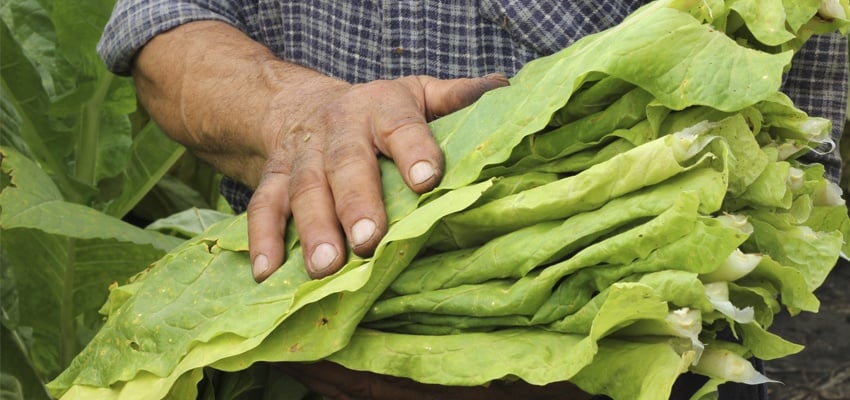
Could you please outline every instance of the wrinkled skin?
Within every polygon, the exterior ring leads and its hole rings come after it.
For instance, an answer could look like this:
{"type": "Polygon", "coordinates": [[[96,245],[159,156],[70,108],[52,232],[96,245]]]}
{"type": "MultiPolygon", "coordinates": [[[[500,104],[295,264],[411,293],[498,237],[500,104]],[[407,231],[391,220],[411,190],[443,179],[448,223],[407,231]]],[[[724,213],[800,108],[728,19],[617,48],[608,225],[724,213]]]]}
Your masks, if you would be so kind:
{"type": "Polygon", "coordinates": [[[421,194],[438,184],[443,170],[443,156],[428,128],[427,121],[467,106],[487,91],[509,84],[502,75],[446,80],[425,76],[412,76],[353,85],[276,58],[268,49],[227,24],[214,21],[191,22],[156,36],[140,51],[132,71],[142,103],[161,127],[173,138],[224,173],[256,189],[248,208],[248,234],[254,277],[260,283],[284,262],[283,236],[289,216],[293,217],[304,253],[308,274],[315,279],[330,275],[344,265],[348,246],[360,256],[370,255],[387,230],[378,165],[378,154],[392,158],[411,190],[421,194]]]}
{"type": "Polygon", "coordinates": [[[397,79],[333,88],[318,96],[319,100],[295,127],[282,130],[265,165],[261,179],[248,208],[249,238],[256,279],[264,279],[282,259],[280,237],[288,215],[293,214],[309,274],[314,278],[321,278],[338,270],[345,262],[345,237],[356,255],[369,256],[388,229],[383,204],[377,155],[382,154],[394,160],[409,187],[417,193],[422,193],[434,187],[439,181],[443,167],[443,157],[426,124],[436,115],[447,114],[471,103],[487,90],[504,84],[505,79],[489,77],[478,79],[440,80],[423,76],[411,76],[397,79]]]}

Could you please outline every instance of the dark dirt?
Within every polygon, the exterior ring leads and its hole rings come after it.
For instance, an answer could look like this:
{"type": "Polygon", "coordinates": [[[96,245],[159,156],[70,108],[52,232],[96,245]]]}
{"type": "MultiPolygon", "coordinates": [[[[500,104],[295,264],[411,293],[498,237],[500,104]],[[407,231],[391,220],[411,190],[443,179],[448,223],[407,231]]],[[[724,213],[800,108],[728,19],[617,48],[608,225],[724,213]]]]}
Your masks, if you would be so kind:
{"type": "Polygon", "coordinates": [[[828,277],[824,284],[815,292],[822,304],[819,313],[803,313],[791,318],[785,312],[777,316],[771,331],[790,341],[807,346],[803,351],[795,355],[765,363],[768,377],[785,383],[769,385],[769,400],[850,400],[850,262],[842,259],[828,277]]]}

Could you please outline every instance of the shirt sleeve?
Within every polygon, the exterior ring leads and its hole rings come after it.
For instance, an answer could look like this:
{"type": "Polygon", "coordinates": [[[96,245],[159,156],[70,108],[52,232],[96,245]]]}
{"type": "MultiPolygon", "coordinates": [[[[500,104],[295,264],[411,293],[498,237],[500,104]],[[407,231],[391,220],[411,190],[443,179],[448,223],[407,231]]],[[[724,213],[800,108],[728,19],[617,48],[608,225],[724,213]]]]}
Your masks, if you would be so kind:
{"type": "Polygon", "coordinates": [[[835,145],[823,146],[808,153],[801,160],[808,163],[815,162],[823,164],[826,169],[827,178],[838,184],[840,180],[842,162],[838,147],[847,117],[848,79],[848,39],[836,33],[828,35],[816,35],[810,38],[793,58],[791,67],[784,83],[783,90],[800,109],[812,116],[826,118],[832,121],[831,137],[835,145]]]}
{"type": "Polygon", "coordinates": [[[118,0],[97,46],[97,50],[109,70],[119,75],[129,75],[135,55],[148,41],[158,34],[188,22],[200,20],[216,20],[228,23],[240,29],[244,28],[238,17],[239,2],[222,0],[181,1],[165,0],[118,0]]]}

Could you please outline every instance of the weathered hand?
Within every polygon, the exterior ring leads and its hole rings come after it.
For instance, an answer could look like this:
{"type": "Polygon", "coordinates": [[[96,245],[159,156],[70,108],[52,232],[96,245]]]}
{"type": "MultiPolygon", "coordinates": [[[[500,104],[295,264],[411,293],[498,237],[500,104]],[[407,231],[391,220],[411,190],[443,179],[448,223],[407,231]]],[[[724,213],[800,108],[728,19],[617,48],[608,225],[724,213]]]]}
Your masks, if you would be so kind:
{"type": "Polygon", "coordinates": [[[288,115],[269,121],[267,132],[276,132],[267,145],[271,150],[258,185],[248,207],[249,242],[254,278],[261,282],[279,267],[285,257],[282,237],[288,218],[292,215],[298,231],[308,273],[314,279],[335,273],[345,262],[346,248],[344,237],[355,253],[362,256],[371,254],[387,230],[387,222],[383,204],[377,155],[382,154],[393,159],[408,186],[419,194],[432,188],[439,182],[443,166],[442,154],[427,125],[428,121],[469,105],[488,90],[507,85],[507,79],[498,74],[481,78],[444,80],[426,76],[412,76],[353,85],[340,82],[322,86],[302,102],[303,108],[298,116],[288,115]]]}
{"type": "Polygon", "coordinates": [[[265,47],[229,24],[216,21],[193,21],[158,35],[144,46],[135,60],[133,72],[141,102],[166,133],[228,176],[256,189],[248,208],[250,254],[256,281],[263,281],[284,261],[283,233],[289,217],[293,215],[310,277],[319,278],[335,272],[345,263],[345,237],[356,254],[369,255],[387,230],[386,216],[383,208],[377,154],[392,157],[407,183],[416,192],[428,191],[441,179],[442,153],[429,132],[427,121],[469,105],[486,91],[509,84],[501,75],[467,79],[442,80],[422,75],[352,85],[278,58],[265,47]]]}
{"type": "Polygon", "coordinates": [[[359,399],[382,400],[513,400],[517,399],[532,400],[585,400],[592,397],[569,382],[557,382],[542,386],[531,385],[523,381],[494,381],[487,386],[457,387],[420,383],[409,379],[376,374],[369,372],[351,370],[337,364],[325,361],[314,363],[279,363],[275,365],[315,392],[328,398],[336,400],[354,400],[359,399]]]}

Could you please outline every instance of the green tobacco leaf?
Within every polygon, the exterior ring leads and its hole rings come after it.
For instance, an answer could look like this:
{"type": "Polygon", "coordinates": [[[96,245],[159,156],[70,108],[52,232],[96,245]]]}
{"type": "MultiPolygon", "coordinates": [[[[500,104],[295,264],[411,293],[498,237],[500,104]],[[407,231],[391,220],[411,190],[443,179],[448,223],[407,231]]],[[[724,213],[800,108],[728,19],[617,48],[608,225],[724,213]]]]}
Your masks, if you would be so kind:
{"type": "Polygon", "coordinates": [[[802,311],[817,312],[819,305],[819,300],[809,289],[804,275],[796,268],[789,266],[784,266],[765,255],[756,269],[739,281],[740,285],[775,288],[779,290],[782,302],[788,309],[792,316],[802,311]]]}
{"type": "Polygon", "coordinates": [[[575,93],[563,108],[559,110],[552,117],[549,125],[556,126],[561,126],[567,123],[598,112],[603,110],[611,104],[618,100],[621,96],[635,88],[634,84],[615,77],[607,76],[595,81],[588,80],[584,87],[575,93]]]}
{"type": "MultiPolygon", "coordinates": [[[[537,329],[507,329],[484,333],[469,333],[452,335],[426,336],[389,333],[359,329],[345,348],[328,358],[355,370],[369,370],[384,374],[409,377],[421,382],[466,386],[487,384],[491,380],[514,376],[536,385],[574,379],[584,368],[596,363],[597,351],[608,354],[607,342],[599,340],[610,332],[637,319],[645,318],[664,319],[668,312],[667,305],[656,298],[648,287],[638,284],[619,284],[612,287],[612,292],[597,313],[591,316],[593,326],[589,336],[564,334],[537,329]]],[[[595,377],[612,386],[622,375],[600,374],[595,377]]],[[[677,374],[664,374],[668,381],[658,389],[662,392],[671,385],[677,374]]],[[[645,363],[630,365],[634,374],[638,369],[647,372],[645,363]]],[[[679,372],[681,363],[677,354],[672,368],[679,372]]],[[[661,371],[671,365],[653,365],[661,371]]]]}
{"type": "MultiPolygon", "coordinates": [[[[782,0],[732,0],[727,2],[727,7],[736,11],[744,20],[749,30],[755,37],[761,43],[768,46],[776,46],[792,40],[796,37],[793,33],[786,30],[786,11],[782,0]]],[[[807,21],[817,11],[817,7],[813,10],[809,10],[807,21]]]]}
{"type": "Polygon", "coordinates": [[[414,255],[423,241],[422,237],[440,217],[472,204],[490,184],[486,183],[452,192],[416,210],[402,221],[392,226],[370,262],[353,258],[340,272],[322,280],[310,280],[305,271],[300,250],[289,254],[287,262],[259,286],[251,276],[247,251],[246,220],[244,215],[223,221],[160,261],[144,278],[135,295],[114,312],[104,327],[64,374],[50,384],[52,393],[60,394],[71,388],[83,398],[91,386],[107,387],[121,381],[133,380],[126,385],[116,384],[115,393],[167,393],[174,382],[185,373],[216,363],[216,367],[225,370],[241,370],[252,357],[317,360],[344,346],[366,309],[414,255]],[[307,317],[314,322],[294,323],[284,330],[296,342],[320,341],[322,345],[273,343],[274,351],[266,349],[253,353],[277,326],[307,317]],[[237,367],[224,360],[234,356],[237,367]],[[247,323],[245,315],[253,315],[247,323]],[[110,360],[107,365],[98,360],[110,360]]]}
{"type": "Polygon", "coordinates": [[[40,230],[46,233],[82,239],[106,239],[152,246],[162,252],[168,251],[181,243],[179,239],[152,231],[146,231],[82,205],[66,202],[52,181],[36,165],[12,149],[3,149],[2,172],[11,176],[10,184],[0,192],[0,226],[5,230],[17,228],[28,228],[40,230]]]}
{"type": "Polygon", "coordinates": [[[0,86],[0,143],[4,146],[11,146],[29,158],[34,158],[27,144],[18,134],[21,128],[21,119],[10,100],[10,96],[6,94],[5,86],[0,86]]]}
{"type": "Polygon", "coordinates": [[[586,149],[598,143],[608,134],[619,129],[629,129],[646,118],[646,107],[653,99],[652,95],[641,89],[633,89],[602,111],[568,123],[555,129],[543,132],[524,138],[522,143],[516,148],[506,164],[514,164],[507,168],[511,170],[521,170],[542,163],[562,158],[567,155],[586,149]]]}
{"type": "MultiPolygon", "coordinates": [[[[647,256],[624,265],[602,265],[581,270],[558,285],[547,303],[543,304],[534,317],[534,321],[550,321],[561,318],[573,310],[575,306],[572,299],[573,292],[585,296],[589,293],[600,291],[630,275],[654,272],[672,269],[697,273],[713,272],[748,236],[739,229],[727,227],[712,218],[698,218],[691,231],[677,241],[658,248],[647,256]]],[[[568,260],[545,270],[543,275],[551,273],[556,277],[564,272],[556,269],[571,268],[568,260]]]]}
{"type": "Polygon", "coordinates": [[[80,205],[63,201],[61,194],[50,178],[32,162],[12,149],[3,149],[2,165],[4,185],[0,194],[0,221],[2,248],[4,286],[12,287],[19,294],[15,311],[8,313],[16,329],[32,329],[32,341],[28,349],[34,367],[42,379],[51,379],[64,369],[103,322],[97,311],[106,299],[109,284],[123,282],[180,243],[178,239],[138,228],[80,205]]]}
{"type": "Polygon", "coordinates": [[[788,184],[791,165],[783,160],[778,162],[769,162],[755,180],[741,193],[737,197],[730,198],[729,205],[734,208],[738,208],[745,205],[755,208],[765,208],[788,209],[792,206],[793,198],[793,194],[788,184]]]}
{"type": "Polygon", "coordinates": [[[144,196],[153,188],[185,152],[185,148],[164,134],[155,123],[150,122],[134,137],[128,164],[121,172],[122,184],[120,195],[108,201],[103,210],[106,214],[121,218],[141,201],[144,196]]]}
{"type": "Polygon", "coordinates": [[[748,123],[742,114],[737,114],[719,122],[719,127],[711,132],[724,138],[731,154],[729,158],[729,191],[730,196],[738,195],[746,190],[748,186],[758,179],[768,164],[768,156],[761,149],[748,125],[748,123]]]}
{"type": "Polygon", "coordinates": [[[577,214],[562,221],[549,221],[514,231],[494,239],[477,248],[438,253],[432,257],[422,257],[412,262],[393,283],[390,289],[399,294],[407,294],[467,284],[480,283],[490,279],[505,278],[520,278],[539,265],[552,262],[576,251],[595,241],[599,236],[608,234],[618,228],[642,219],[657,216],[665,210],[672,208],[680,192],[692,192],[696,194],[701,208],[710,210],[718,208],[726,190],[723,174],[712,169],[702,168],[689,171],[666,182],[662,185],[656,185],[634,193],[616,198],[598,209],[577,214]]]}
{"type": "Polygon", "coordinates": [[[790,28],[793,32],[797,32],[800,28],[811,20],[813,15],[816,13],[822,2],[821,0],[782,0],[786,15],[786,20],[790,28]]]}
{"type": "Polygon", "coordinates": [[[95,47],[114,4],[114,0],[103,0],[82,2],[59,0],[42,5],[35,1],[20,0],[3,9],[3,73],[4,108],[14,109],[20,120],[15,131],[5,128],[3,134],[28,152],[51,175],[67,201],[90,205],[104,180],[118,175],[127,166],[132,142],[131,126],[127,116],[136,109],[135,91],[130,78],[116,76],[108,72],[96,52],[95,47]]]}
{"type": "Polygon", "coordinates": [[[765,126],[773,137],[796,141],[804,145],[811,145],[816,146],[829,139],[831,130],[831,123],[828,119],[810,116],[805,112],[796,107],[791,99],[785,94],[779,92],[754,106],[763,116],[765,126]]]}
{"type": "Polygon", "coordinates": [[[775,260],[783,265],[796,268],[803,274],[808,290],[813,291],[821,285],[837,261],[841,249],[844,244],[842,235],[839,231],[823,232],[815,232],[809,226],[795,224],[787,215],[777,214],[764,210],[750,212],[754,233],[745,245],[749,252],[758,252],[770,255],[775,260]]]}
{"type": "Polygon", "coordinates": [[[756,322],[746,324],[739,324],[738,327],[743,337],[744,346],[751,350],[754,356],[767,361],[789,356],[798,353],[803,350],[804,346],[790,342],[773,333],[769,332],[756,322]]]}
{"type": "Polygon", "coordinates": [[[698,103],[726,111],[738,110],[751,105],[775,93],[779,88],[783,70],[791,60],[790,52],[773,55],[743,48],[722,33],[702,24],[688,13],[667,7],[669,2],[657,1],[638,10],[614,28],[584,38],[558,53],[529,62],[511,81],[511,86],[488,92],[469,108],[431,122],[432,130],[446,152],[447,170],[438,190],[455,188],[475,181],[485,166],[504,162],[521,139],[544,128],[555,111],[563,106],[591,72],[603,72],[633,83],[652,94],[663,105],[675,111],[698,103]],[[465,132],[485,132],[481,135],[469,135],[465,132]]]}
{"type": "Polygon", "coordinates": [[[810,217],[805,224],[818,231],[836,231],[841,232],[843,241],[842,252],[847,255],[850,255],[850,218],[848,218],[848,210],[845,204],[840,206],[822,206],[813,208],[810,217]]]}
{"type": "Polygon", "coordinates": [[[0,328],[0,347],[3,351],[0,355],[0,397],[4,400],[46,400],[50,399],[40,379],[26,355],[27,351],[19,340],[14,340],[18,335],[3,324],[0,328]]]}
{"type": "Polygon", "coordinates": [[[53,0],[17,0],[4,2],[0,7],[0,15],[5,23],[9,26],[15,41],[20,44],[27,58],[35,65],[45,82],[45,87],[50,94],[56,93],[53,89],[53,80],[50,73],[56,66],[56,39],[50,15],[53,0]]]}
{"type": "Polygon", "coordinates": [[[533,315],[549,297],[553,288],[566,276],[580,270],[606,264],[627,265],[638,259],[642,259],[652,252],[688,234],[696,223],[699,201],[695,194],[691,192],[682,194],[671,208],[647,222],[633,228],[586,246],[571,257],[549,266],[538,273],[529,274],[516,281],[487,281],[478,285],[465,285],[395,297],[387,297],[375,303],[364,320],[372,321],[407,312],[425,312],[456,315],[489,316],[522,315],[533,315]]]}
{"type": "Polygon", "coordinates": [[[582,335],[568,335],[537,329],[508,329],[494,332],[436,336],[397,334],[358,329],[347,346],[331,356],[331,360],[353,369],[363,369],[389,375],[411,377],[421,382],[466,386],[480,385],[515,374],[528,382],[539,384],[567,380],[592,361],[593,353],[582,335]]]}
{"type": "Polygon", "coordinates": [[[615,283],[601,292],[576,312],[548,325],[548,329],[559,332],[587,335],[596,341],[606,336],[618,328],[639,320],[664,320],[668,313],[668,306],[666,302],[660,299],[653,289],[643,284],[631,283],[615,283]]]}
{"type": "MultiPolygon", "coordinates": [[[[136,109],[136,99],[131,78],[118,77],[109,72],[95,51],[95,46],[110,15],[115,0],[101,0],[81,2],[67,0],[55,0],[51,16],[55,26],[59,55],[64,62],[56,71],[67,84],[68,91],[56,94],[60,97],[51,109],[53,115],[63,118],[71,128],[75,139],[73,175],[77,181],[95,187],[101,179],[115,176],[123,170],[129,158],[132,143],[131,126],[127,115],[136,109]]],[[[52,138],[45,137],[46,142],[52,138]]]]}
{"type": "Polygon", "coordinates": [[[89,77],[100,74],[99,67],[103,63],[95,50],[95,46],[102,35],[103,29],[111,13],[116,0],[90,0],[83,2],[68,0],[53,0],[51,16],[55,27],[57,44],[62,55],[72,65],[77,68],[80,75],[89,77]]]}
{"type": "Polygon", "coordinates": [[[14,286],[19,293],[26,293],[19,300],[16,324],[17,329],[32,329],[33,337],[29,350],[34,366],[43,380],[51,379],[69,365],[71,360],[83,347],[102,323],[102,317],[96,312],[107,298],[109,284],[123,282],[161,256],[164,252],[147,245],[140,245],[108,239],[74,239],[31,229],[4,229],[1,237],[4,274],[11,278],[3,284],[14,286]]]}
{"type": "Polygon", "coordinates": [[[675,270],[667,270],[642,274],[638,274],[637,282],[652,288],[658,298],[678,308],[686,307],[703,311],[710,311],[713,307],[705,296],[705,287],[699,279],[697,274],[692,272],[675,270]]]}
{"type": "Polygon", "coordinates": [[[26,57],[20,44],[16,42],[5,21],[0,21],[0,53],[4,54],[0,62],[0,83],[2,83],[4,108],[14,109],[16,114],[21,119],[16,133],[3,128],[4,136],[8,135],[11,139],[4,139],[3,143],[17,141],[25,143],[38,162],[50,173],[65,195],[75,199],[81,199],[82,195],[71,181],[65,174],[66,168],[61,160],[63,155],[56,153],[57,149],[65,150],[70,147],[66,144],[52,145],[41,137],[54,131],[49,122],[49,109],[50,99],[42,84],[42,77],[31,62],[26,57]]]}
{"type": "Polygon", "coordinates": [[[673,384],[678,376],[686,370],[691,361],[690,357],[679,355],[674,344],[666,340],[625,341],[621,340],[605,339],[599,343],[599,349],[593,363],[573,377],[571,381],[587,392],[605,394],[616,399],[654,400],[669,398],[673,384]]]}
{"type": "Polygon", "coordinates": [[[192,208],[162,219],[155,221],[146,227],[146,229],[158,231],[173,236],[182,237],[188,239],[202,233],[213,225],[218,222],[232,217],[232,215],[219,212],[214,210],[192,208]]]}
{"type": "MultiPolygon", "coordinates": [[[[583,211],[591,210],[601,206],[610,200],[659,183],[691,168],[678,155],[680,139],[674,136],[666,136],[634,148],[572,176],[513,195],[499,199],[446,218],[441,224],[442,234],[431,239],[431,243],[441,240],[462,248],[477,244],[496,235],[518,229],[539,222],[562,219],[583,211]]],[[[699,150],[698,138],[688,151],[699,150]]]]}

